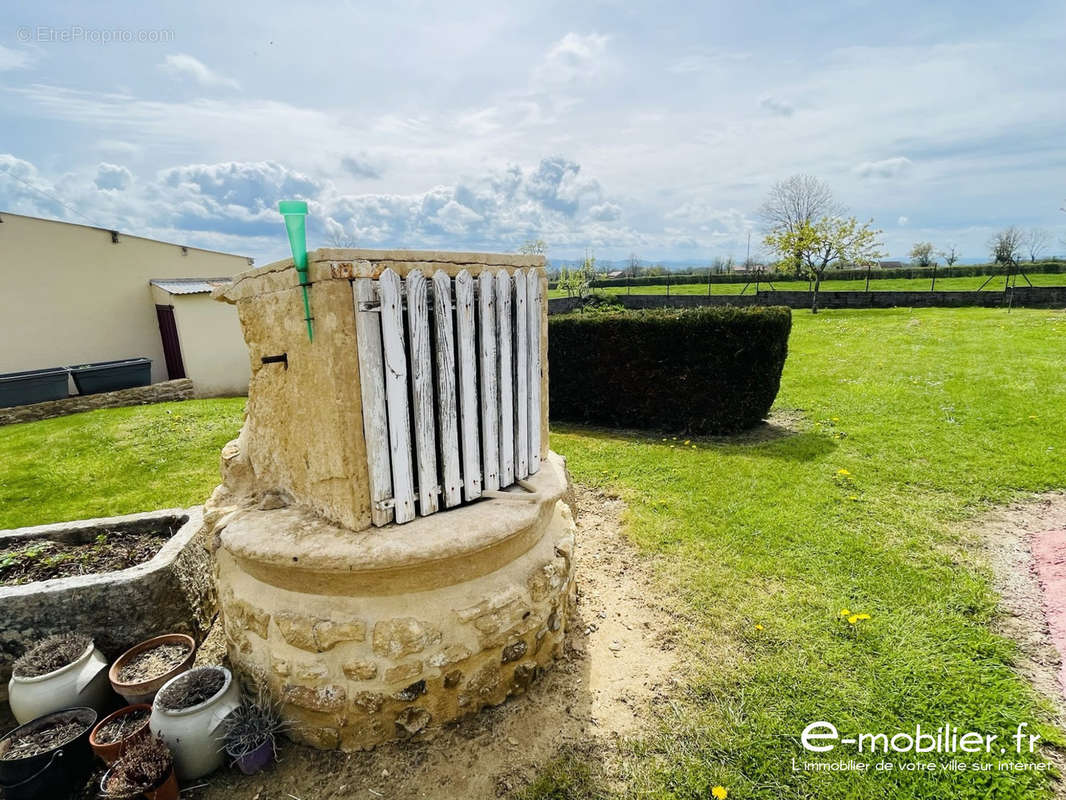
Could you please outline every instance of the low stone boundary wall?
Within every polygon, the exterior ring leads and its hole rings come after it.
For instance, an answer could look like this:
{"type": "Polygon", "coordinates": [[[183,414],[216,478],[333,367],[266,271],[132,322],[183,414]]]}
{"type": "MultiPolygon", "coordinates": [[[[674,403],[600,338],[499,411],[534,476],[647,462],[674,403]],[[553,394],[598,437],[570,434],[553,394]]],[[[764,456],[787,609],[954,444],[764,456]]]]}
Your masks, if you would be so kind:
{"type": "Polygon", "coordinates": [[[194,389],[192,379],[184,378],[138,387],[96,394],[71,396],[65,399],[26,405],[0,408],[0,425],[41,420],[102,408],[112,408],[192,399],[194,389]]]}
{"type": "MultiPolygon", "coordinates": [[[[818,296],[818,307],[824,309],[851,308],[938,307],[1003,307],[1066,308],[1066,287],[1026,287],[1017,287],[1010,292],[995,291],[821,291],[818,296]]],[[[615,295],[622,305],[631,309],[696,307],[719,305],[783,305],[798,309],[810,308],[812,295],[806,291],[761,291],[756,294],[740,295],[679,295],[625,294],[615,295]]],[[[549,300],[549,314],[565,313],[579,308],[581,304],[579,298],[554,298],[549,300]]]]}

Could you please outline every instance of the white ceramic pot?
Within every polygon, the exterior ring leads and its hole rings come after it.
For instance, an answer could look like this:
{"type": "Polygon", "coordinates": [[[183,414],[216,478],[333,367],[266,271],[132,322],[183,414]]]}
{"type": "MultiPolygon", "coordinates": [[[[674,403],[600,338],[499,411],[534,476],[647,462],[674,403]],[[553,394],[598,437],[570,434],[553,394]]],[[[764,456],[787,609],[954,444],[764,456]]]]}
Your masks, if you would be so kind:
{"type": "Polygon", "coordinates": [[[222,766],[224,759],[221,733],[218,729],[223,719],[240,704],[240,691],[229,670],[221,667],[199,667],[172,678],[161,687],[154,700],[150,720],[150,730],[164,739],[173,754],[176,773],[179,781],[192,780],[208,774],[222,766]],[[211,698],[197,705],[177,711],[161,708],[159,699],[171,684],[201,670],[218,669],[224,673],[225,681],[222,688],[211,698]]]}
{"type": "Polygon", "coordinates": [[[91,643],[77,660],[55,671],[36,677],[20,677],[13,675],[8,684],[9,702],[13,715],[21,725],[51,712],[76,707],[91,707],[99,713],[108,710],[113,696],[108,678],[108,662],[100,651],[91,643]]]}

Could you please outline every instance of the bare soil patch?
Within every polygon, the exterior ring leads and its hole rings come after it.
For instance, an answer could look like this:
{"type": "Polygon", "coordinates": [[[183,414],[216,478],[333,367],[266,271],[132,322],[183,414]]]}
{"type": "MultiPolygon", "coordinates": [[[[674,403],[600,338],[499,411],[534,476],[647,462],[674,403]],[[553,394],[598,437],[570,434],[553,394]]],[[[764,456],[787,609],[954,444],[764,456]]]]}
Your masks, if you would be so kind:
{"type": "Polygon", "coordinates": [[[673,684],[675,624],[661,604],[649,570],[621,534],[620,516],[625,506],[621,501],[578,486],[575,491],[578,530],[576,563],[579,592],[576,612],[570,620],[565,656],[524,694],[424,738],[379,747],[369,753],[322,752],[285,742],[279,745],[279,763],[258,776],[244,777],[229,769],[205,778],[201,787],[184,789],[181,796],[195,800],[326,800],[330,798],[457,798],[487,800],[504,797],[528,784],[543,766],[564,753],[575,752],[602,765],[608,778],[617,772],[622,742],[653,725],[652,707],[673,684]]]}
{"type": "Polygon", "coordinates": [[[1042,539],[1066,528],[1066,493],[1048,493],[1031,500],[999,508],[969,523],[966,528],[981,558],[992,572],[994,585],[1001,598],[1002,613],[997,624],[997,631],[1019,643],[1020,657],[1015,667],[1055,708],[1060,724],[1066,723],[1066,697],[1063,692],[1063,662],[1052,633],[1051,620],[1066,631],[1066,598],[1060,594],[1062,587],[1049,586],[1046,581],[1058,557],[1054,547],[1047,547],[1042,539]]]}
{"type": "Polygon", "coordinates": [[[0,585],[10,586],[57,578],[116,571],[140,564],[151,559],[168,539],[155,534],[112,531],[100,535],[88,543],[64,543],[44,539],[25,542],[0,549],[0,585]]]}
{"type": "Polygon", "coordinates": [[[165,674],[180,665],[188,656],[190,648],[182,644],[165,643],[139,653],[128,661],[119,671],[119,679],[124,683],[138,683],[150,680],[165,674]]]}

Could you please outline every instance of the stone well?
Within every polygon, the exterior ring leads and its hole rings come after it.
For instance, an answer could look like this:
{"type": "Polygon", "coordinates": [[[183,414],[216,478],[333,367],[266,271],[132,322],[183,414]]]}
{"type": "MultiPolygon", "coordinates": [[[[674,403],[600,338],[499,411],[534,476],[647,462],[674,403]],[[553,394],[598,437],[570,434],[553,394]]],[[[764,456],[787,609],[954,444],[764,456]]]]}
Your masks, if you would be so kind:
{"type": "Polygon", "coordinates": [[[318,747],[354,750],[428,731],[522,692],[560,653],[574,593],[572,516],[563,498],[569,484],[563,460],[547,448],[547,302],[530,313],[530,331],[539,330],[541,409],[528,405],[539,436],[539,469],[519,484],[446,509],[440,486],[440,510],[401,524],[381,521],[388,506],[371,489],[377,423],[364,418],[357,316],[367,311],[353,297],[353,284],[378,279],[387,269],[404,279],[416,269],[428,279],[504,272],[540,285],[540,298],[546,297],[543,258],[510,255],[326,249],[308,255],[314,339],[306,331],[300,280],[290,260],[243,273],[216,296],[237,306],[252,364],[247,417],[239,437],[222,451],[223,480],[204,508],[215,556],[214,571],[230,661],[244,680],[264,687],[280,701],[294,739],[318,747]]]}

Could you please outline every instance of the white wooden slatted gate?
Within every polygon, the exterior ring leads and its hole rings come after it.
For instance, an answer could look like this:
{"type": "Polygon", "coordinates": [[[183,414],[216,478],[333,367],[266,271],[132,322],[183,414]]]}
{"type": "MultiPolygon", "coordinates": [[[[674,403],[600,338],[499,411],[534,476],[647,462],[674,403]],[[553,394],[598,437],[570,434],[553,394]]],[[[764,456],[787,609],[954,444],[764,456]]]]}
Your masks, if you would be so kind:
{"type": "Polygon", "coordinates": [[[476,279],[464,269],[453,278],[438,270],[429,281],[421,270],[412,270],[403,281],[395,271],[386,268],[378,280],[359,278],[353,281],[365,436],[374,525],[405,522],[450,508],[519,482],[539,470],[541,439],[541,317],[544,300],[538,270],[482,271],[476,279]]]}

